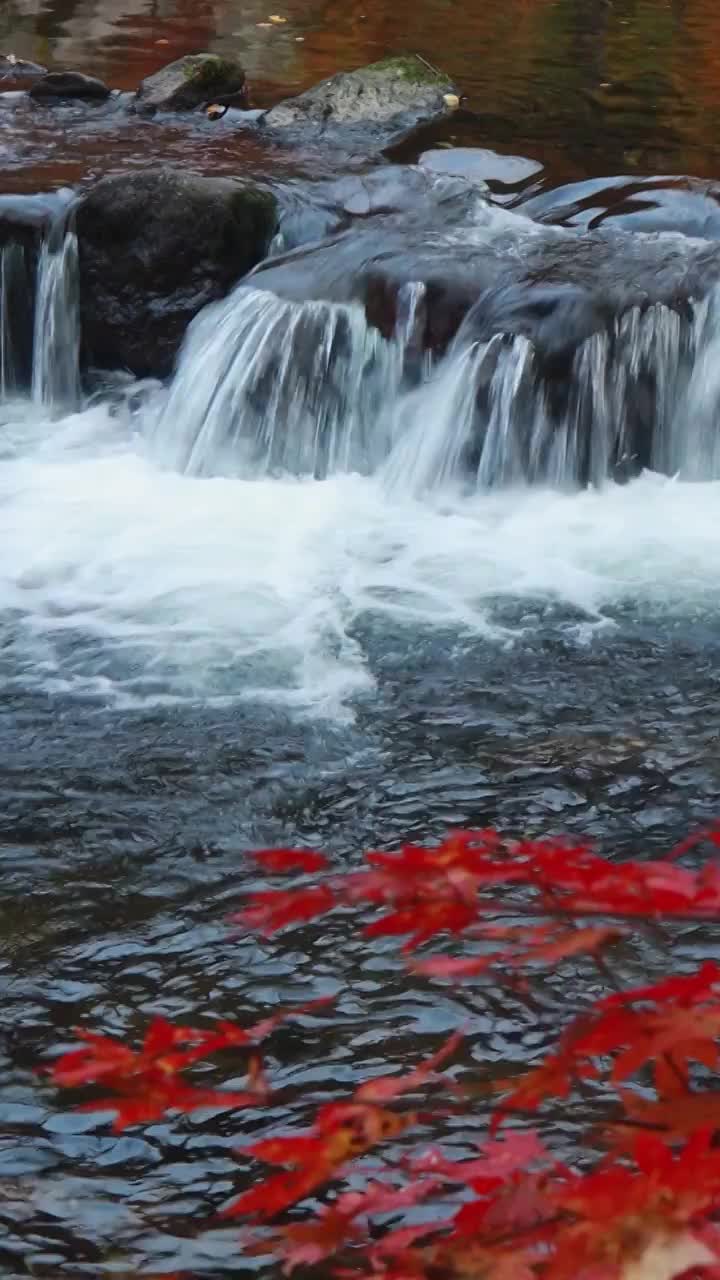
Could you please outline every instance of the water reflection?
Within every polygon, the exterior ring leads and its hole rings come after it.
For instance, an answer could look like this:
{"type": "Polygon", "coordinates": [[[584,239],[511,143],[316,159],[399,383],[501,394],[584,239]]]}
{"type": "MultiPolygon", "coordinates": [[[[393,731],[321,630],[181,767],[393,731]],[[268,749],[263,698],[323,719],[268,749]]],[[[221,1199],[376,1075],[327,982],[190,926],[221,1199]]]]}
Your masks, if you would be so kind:
{"type": "Polygon", "coordinates": [[[355,66],[389,52],[413,48],[444,65],[468,94],[485,144],[524,149],[570,177],[610,171],[689,171],[709,175],[717,172],[720,131],[720,15],[713,0],[509,0],[490,0],[473,7],[456,0],[426,0],[421,4],[375,0],[349,0],[342,6],[323,0],[289,0],[281,6],[286,25],[265,27],[270,0],[44,0],[6,0],[0,15],[0,48],[46,63],[96,72],[118,87],[133,87],[141,77],[182,52],[207,47],[219,50],[241,47],[260,104],[307,85],[339,69],[355,66]]]}

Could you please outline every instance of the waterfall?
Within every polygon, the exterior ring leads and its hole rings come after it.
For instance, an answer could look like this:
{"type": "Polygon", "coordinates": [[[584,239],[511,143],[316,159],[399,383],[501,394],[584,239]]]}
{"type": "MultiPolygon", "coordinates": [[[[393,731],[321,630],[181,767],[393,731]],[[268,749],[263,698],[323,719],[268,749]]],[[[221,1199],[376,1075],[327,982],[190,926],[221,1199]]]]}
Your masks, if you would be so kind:
{"type": "Polygon", "coordinates": [[[402,349],[368,326],[362,307],[318,302],[292,303],[244,286],[222,302],[206,309],[192,324],[166,406],[153,435],[156,452],[162,463],[195,474],[226,473],[260,474],[286,472],[319,476],[336,471],[371,471],[384,459],[390,447],[388,404],[392,404],[402,379],[402,349]]]}
{"type": "Polygon", "coordinates": [[[37,403],[51,408],[73,410],[80,402],[79,351],[80,345],[78,245],[76,236],[64,212],[51,225],[41,247],[37,270],[32,377],[32,398],[37,403]]]}
{"type": "Polygon", "coordinates": [[[409,284],[399,292],[395,336],[389,341],[368,325],[361,305],[287,301],[245,286],[201,314],[191,327],[166,406],[154,431],[154,447],[163,464],[195,474],[225,473],[256,475],[286,472],[319,476],[335,471],[383,471],[387,484],[418,493],[459,481],[485,488],[500,484],[600,485],[607,477],[623,478],[645,467],[692,477],[720,477],[720,294],[678,312],[661,304],[628,310],[609,328],[586,338],[558,372],[527,337],[499,333],[484,342],[472,337],[471,326],[462,327],[446,356],[433,362],[423,349],[426,297],[422,284],[409,284]]]}
{"type": "Polygon", "coordinates": [[[6,400],[29,388],[35,403],[49,409],[66,412],[78,407],[81,399],[79,364],[80,336],[78,244],[71,222],[70,203],[65,193],[59,193],[50,203],[48,220],[36,251],[29,244],[11,240],[0,248],[0,400],[6,400]]]}

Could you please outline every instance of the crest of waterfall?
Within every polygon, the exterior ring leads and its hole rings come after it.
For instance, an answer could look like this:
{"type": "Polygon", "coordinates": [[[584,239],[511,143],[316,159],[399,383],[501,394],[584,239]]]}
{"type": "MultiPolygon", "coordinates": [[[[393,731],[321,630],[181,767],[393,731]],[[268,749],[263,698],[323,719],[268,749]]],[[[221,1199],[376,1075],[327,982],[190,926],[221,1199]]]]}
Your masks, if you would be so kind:
{"type": "Polygon", "coordinates": [[[78,244],[76,235],[64,215],[53,222],[41,247],[37,270],[32,375],[32,395],[35,402],[51,408],[73,410],[80,402],[79,352],[80,345],[78,244]]]}
{"type": "Polygon", "coordinates": [[[388,342],[367,323],[362,306],[318,302],[290,302],[253,288],[241,287],[223,301],[207,309],[192,323],[165,408],[154,429],[154,446],[161,463],[194,474],[239,472],[246,475],[286,472],[319,476],[336,471],[372,471],[389,452],[392,415],[387,411],[397,395],[403,374],[402,346],[396,341],[388,342]]]}

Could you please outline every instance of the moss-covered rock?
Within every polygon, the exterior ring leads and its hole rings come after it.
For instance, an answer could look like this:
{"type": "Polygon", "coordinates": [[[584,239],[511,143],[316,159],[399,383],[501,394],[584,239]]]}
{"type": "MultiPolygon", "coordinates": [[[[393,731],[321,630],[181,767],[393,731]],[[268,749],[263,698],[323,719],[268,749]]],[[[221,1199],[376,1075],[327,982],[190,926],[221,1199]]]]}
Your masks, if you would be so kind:
{"type": "Polygon", "coordinates": [[[398,143],[422,126],[434,123],[451,114],[453,109],[446,99],[455,95],[455,88],[448,78],[418,55],[390,57],[351,72],[340,73],[294,98],[283,101],[266,113],[262,119],[263,125],[274,132],[303,132],[306,136],[319,135],[342,146],[356,141],[367,151],[383,150],[398,143]]]}
{"type": "Polygon", "coordinates": [[[213,102],[243,107],[247,105],[246,79],[244,69],[238,60],[209,53],[200,53],[182,57],[142,81],[134,101],[135,110],[146,113],[161,111],[186,111],[213,102]]]}
{"type": "Polygon", "coordinates": [[[83,342],[85,362],[98,367],[126,368],[138,376],[169,374],[189,321],[207,304],[221,297],[264,257],[278,222],[274,195],[250,182],[232,178],[211,178],[169,168],[107,177],[90,190],[76,211],[76,224],[79,243],[83,342]]]}

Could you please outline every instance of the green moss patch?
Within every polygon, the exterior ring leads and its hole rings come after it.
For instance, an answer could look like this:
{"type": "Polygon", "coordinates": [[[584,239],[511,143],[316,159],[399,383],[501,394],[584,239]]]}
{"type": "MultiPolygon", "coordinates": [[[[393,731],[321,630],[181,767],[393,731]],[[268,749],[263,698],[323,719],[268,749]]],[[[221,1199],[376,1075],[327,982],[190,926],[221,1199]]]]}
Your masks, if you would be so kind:
{"type": "Polygon", "coordinates": [[[369,72],[384,73],[393,73],[410,82],[421,84],[449,84],[450,80],[448,76],[437,70],[417,55],[407,55],[391,56],[370,65],[364,69],[369,72]]]}

